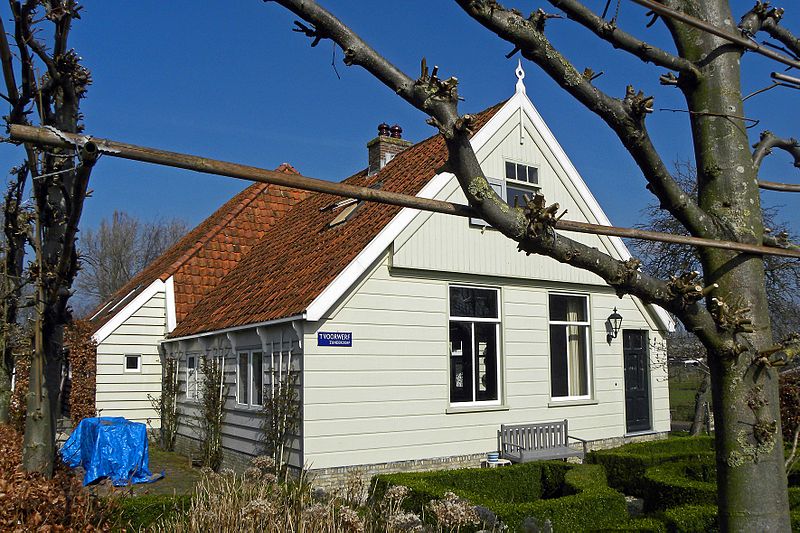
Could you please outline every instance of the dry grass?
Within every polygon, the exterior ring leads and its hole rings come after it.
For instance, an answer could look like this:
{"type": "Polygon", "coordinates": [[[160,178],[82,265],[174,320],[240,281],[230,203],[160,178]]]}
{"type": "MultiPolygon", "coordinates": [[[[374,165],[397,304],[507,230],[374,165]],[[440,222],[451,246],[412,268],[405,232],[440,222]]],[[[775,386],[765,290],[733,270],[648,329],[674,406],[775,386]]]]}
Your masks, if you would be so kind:
{"type": "Polygon", "coordinates": [[[239,533],[261,532],[318,533],[349,532],[353,533],[446,531],[473,530],[482,523],[474,506],[450,493],[442,501],[432,501],[429,506],[431,517],[437,520],[436,525],[425,525],[420,517],[403,510],[403,502],[410,492],[407,487],[391,487],[379,502],[370,502],[367,498],[362,478],[353,475],[339,490],[329,494],[313,490],[304,475],[285,483],[279,482],[275,474],[275,462],[270,458],[262,456],[253,460],[253,466],[240,476],[227,469],[217,474],[206,468],[188,511],[157,522],[153,529],[164,532],[197,533],[209,531],[235,531],[239,533]]]}

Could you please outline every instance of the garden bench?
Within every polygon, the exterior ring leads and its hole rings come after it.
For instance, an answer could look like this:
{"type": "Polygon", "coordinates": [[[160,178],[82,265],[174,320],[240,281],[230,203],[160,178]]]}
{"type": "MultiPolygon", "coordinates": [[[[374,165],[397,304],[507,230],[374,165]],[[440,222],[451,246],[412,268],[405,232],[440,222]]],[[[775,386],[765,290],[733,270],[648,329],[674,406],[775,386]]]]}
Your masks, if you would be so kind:
{"type": "Polygon", "coordinates": [[[587,451],[587,440],[568,435],[568,423],[566,419],[562,421],[541,423],[519,424],[511,425],[503,424],[498,432],[498,440],[500,457],[515,462],[526,462],[543,460],[564,459],[571,457],[577,457],[583,459],[587,451]],[[573,439],[583,443],[583,450],[577,450],[568,446],[568,439],[573,439]]]}

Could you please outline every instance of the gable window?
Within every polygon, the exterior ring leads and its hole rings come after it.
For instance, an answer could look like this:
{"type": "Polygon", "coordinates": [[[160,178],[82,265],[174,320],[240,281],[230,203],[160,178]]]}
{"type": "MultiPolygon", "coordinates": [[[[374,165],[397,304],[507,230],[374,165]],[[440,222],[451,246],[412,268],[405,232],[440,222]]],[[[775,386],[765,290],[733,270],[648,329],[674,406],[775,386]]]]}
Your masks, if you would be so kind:
{"type": "MultiPolygon", "coordinates": [[[[524,195],[532,196],[540,190],[539,183],[538,168],[510,161],[505,161],[505,179],[500,179],[487,177],[487,181],[496,194],[513,207],[522,207],[524,204],[524,195]]],[[[474,225],[486,226],[489,224],[481,219],[475,218],[471,218],[470,223],[474,225]]]]}
{"type": "Polygon", "coordinates": [[[124,357],[124,372],[141,372],[141,354],[126,354],[124,357]]]}
{"type": "Polygon", "coordinates": [[[263,405],[263,356],[261,352],[239,352],[237,360],[237,394],[236,396],[237,404],[241,405],[257,407],[263,405]]]}
{"type": "Polygon", "coordinates": [[[187,358],[186,392],[187,400],[197,400],[198,396],[198,384],[199,378],[198,374],[199,366],[199,357],[196,355],[188,355],[187,358]]]}
{"type": "Polygon", "coordinates": [[[549,299],[550,366],[551,382],[551,397],[561,399],[590,398],[591,367],[590,362],[590,333],[588,307],[588,297],[583,295],[550,294],[549,299]]]}
{"type": "Polygon", "coordinates": [[[451,286],[449,290],[450,302],[449,334],[450,350],[450,403],[455,404],[486,402],[499,403],[500,381],[500,332],[499,289],[458,286],[451,286]]]}

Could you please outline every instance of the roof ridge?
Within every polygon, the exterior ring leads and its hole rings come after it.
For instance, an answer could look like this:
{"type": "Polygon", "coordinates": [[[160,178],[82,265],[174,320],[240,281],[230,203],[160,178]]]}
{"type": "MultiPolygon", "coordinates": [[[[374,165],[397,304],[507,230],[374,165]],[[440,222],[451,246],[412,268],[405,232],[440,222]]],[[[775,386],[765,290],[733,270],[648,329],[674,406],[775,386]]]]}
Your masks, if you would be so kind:
{"type": "Polygon", "coordinates": [[[246,198],[222,217],[220,220],[200,236],[196,242],[164,270],[157,278],[165,280],[177,271],[179,267],[186,263],[191,258],[213,237],[217,235],[231,221],[254,202],[258,196],[271,185],[267,183],[255,183],[239,193],[242,194],[252,188],[253,191],[249,198],[246,198]]]}

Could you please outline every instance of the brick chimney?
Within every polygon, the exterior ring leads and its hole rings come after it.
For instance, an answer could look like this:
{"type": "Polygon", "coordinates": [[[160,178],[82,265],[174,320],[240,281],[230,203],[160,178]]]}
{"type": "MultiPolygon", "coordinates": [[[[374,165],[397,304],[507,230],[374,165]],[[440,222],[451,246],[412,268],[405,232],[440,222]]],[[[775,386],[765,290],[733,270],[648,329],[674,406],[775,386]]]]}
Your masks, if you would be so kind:
{"type": "Polygon", "coordinates": [[[383,123],[378,126],[378,136],[367,143],[368,153],[368,174],[372,175],[378,172],[382,168],[398,154],[413,144],[409,141],[402,139],[402,129],[398,124],[390,127],[387,123],[383,123]]]}

